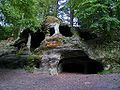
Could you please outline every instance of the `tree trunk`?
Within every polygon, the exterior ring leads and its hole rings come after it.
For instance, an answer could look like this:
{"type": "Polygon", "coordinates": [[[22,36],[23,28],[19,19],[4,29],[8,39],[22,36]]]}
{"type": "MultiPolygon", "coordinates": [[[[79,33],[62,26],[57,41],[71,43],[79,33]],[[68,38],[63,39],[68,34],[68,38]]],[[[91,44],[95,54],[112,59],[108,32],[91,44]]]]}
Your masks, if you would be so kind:
{"type": "Polygon", "coordinates": [[[57,0],[56,3],[54,16],[57,17],[59,5],[58,4],[59,0],[57,0]]]}
{"type": "Polygon", "coordinates": [[[74,13],[74,9],[73,11],[70,7],[70,24],[73,28],[73,23],[74,13]]]}
{"type": "Polygon", "coordinates": [[[72,0],[70,2],[70,24],[73,28],[73,24],[74,14],[73,5],[74,7],[72,0]]]}

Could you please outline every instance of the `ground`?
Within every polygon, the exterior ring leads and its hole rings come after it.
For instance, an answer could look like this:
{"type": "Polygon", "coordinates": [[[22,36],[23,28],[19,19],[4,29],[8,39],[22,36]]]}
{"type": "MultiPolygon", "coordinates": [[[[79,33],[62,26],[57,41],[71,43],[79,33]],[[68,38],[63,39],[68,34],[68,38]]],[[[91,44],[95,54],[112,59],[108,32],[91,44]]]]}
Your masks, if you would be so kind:
{"type": "Polygon", "coordinates": [[[29,73],[23,70],[18,70],[0,69],[0,90],[120,90],[120,74],[101,75],[92,74],[86,75],[82,74],[68,73],[62,73],[57,76],[52,76],[45,73],[38,72],[38,71],[33,73],[29,73]]]}

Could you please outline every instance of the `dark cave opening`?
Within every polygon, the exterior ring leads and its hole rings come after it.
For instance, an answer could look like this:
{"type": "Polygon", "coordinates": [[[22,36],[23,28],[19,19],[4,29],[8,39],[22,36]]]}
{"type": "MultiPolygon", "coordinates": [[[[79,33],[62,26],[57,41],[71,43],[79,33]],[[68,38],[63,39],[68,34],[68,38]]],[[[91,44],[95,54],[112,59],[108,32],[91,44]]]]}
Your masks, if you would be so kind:
{"type": "MultiPolygon", "coordinates": [[[[71,31],[70,26],[69,28],[66,24],[66,26],[60,26],[59,29],[60,32],[63,36],[68,37],[72,37],[73,33],[71,31]]],[[[50,36],[51,36],[55,33],[54,28],[50,28],[50,36]]]]}
{"type": "Polygon", "coordinates": [[[60,26],[59,29],[61,34],[66,37],[72,37],[73,33],[71,32],[71,28],[70,27],[66,25],[67,26],[60,26]]]}
{"type": "Polygon", "coordinates": [[[18,51],[19,50],[24,47],[28,40],[29,33],[30,34],[33,32],[28,28],[24,29],[24,30],[20,32],[20,34],[17,39],[13,45],[13,46],[17,47],[18,51]]]}
{"type": "Polygon", "coordinates": [[[31,36],[31,49],[33,50],[38,47],[39,47],[41,42],[45,39],[45,34],[39,30],[36,32],[31,31],[29,28],[25,29],[22,33],[21,31],[19,38],[20,37],[14,44],[13,46],[14,46],[18,48],[19,51],[21,47],[22,48],[23,43],[24,44],[27,44],[29,33],[31,36]]]}
{"type": "Polygon", "coordinates": [[[40,44],[45,38],[45,34],[42,32],[38,32],[40,31],[33,33],[31,35],[32,39],[31,37],[31,48],[34,49],[40,46],[40,44]]]}
{"type": "Polygon", "coordinates": [[[51,36],[55,33],[54,28],[49,28],[50,32],[50,36],[51,36]]]}
{"type": "Polygon", "coordinates": [[[78,32],[79,36],[86,41],[89,40],[91,40],[97,38],[97,34],[93,33],[89,31],[82,30],[78,32]]]}
{"type": "Polygon", "coordinates": [[[62,59],[58,65],[58,69],[60,69],[58,71],[62,73],[73,73],[88,74],[97,74],[98,72],[102,72],[104,69],[102,63],[98,62],[99,61],[92,60],[87,57],[76,57],[74,58],[68,58],[62,59]]]}

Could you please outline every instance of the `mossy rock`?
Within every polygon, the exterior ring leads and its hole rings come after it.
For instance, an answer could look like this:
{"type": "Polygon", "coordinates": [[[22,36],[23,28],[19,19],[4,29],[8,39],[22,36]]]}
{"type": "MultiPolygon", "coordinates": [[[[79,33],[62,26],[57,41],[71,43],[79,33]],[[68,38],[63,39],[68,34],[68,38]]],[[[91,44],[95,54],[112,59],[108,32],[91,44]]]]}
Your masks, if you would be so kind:
{"type": "Polygon", "coordinates": [[[48,16],[45,18],[45,22],[44,22],[46,26],[47,26],[52,23],[56,23],[60,24],[60,20],[57,18],[53,16],[48,16]]]}

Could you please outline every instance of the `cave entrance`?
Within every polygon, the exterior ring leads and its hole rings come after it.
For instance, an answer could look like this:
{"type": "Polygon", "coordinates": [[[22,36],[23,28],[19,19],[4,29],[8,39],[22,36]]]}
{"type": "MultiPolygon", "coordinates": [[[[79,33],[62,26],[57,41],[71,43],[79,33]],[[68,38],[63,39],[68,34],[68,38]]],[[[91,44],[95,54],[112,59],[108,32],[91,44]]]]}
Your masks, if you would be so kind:
{"type": "MultiPolygon", "coordinates": [[[[72,37],[73,36],[73,32],[72,34],[70,27],[66,25],[62,26],[59,26],[59,28],[60,34],[61,34],[66,37],[72,37]]],[[[50,36],[51,36],[55,33],[54,28],[49,28],[50,32],[50,36]]]]}
{"type": "Polygon", "coordinates": [[[24,44],[26,45],[28,41],[29,35],[30,33],[31,37],[31,50],[33,50],[40,46],[40,43],[45,39],[45,35],[42,31],[38,30],[36,31],[38,32],[34,32],[32,31],[28,28],[26,29],[25,29],[21,32],[19,37],[17,41],[16,40],[13,46],[17,47],[19,51],[21,47],[22,48],[24,44]]]}
{"type": "Polygon", "coordinates": [[[45,34],[42,32],[38,32],[40,31],[33,33],[30,35],[32,36],[31,41],[31,49],[34,49],[40,46],[40,44],[45,38],[45,34]]]}
{"type": "Polygon", "coordinates": [[[96,61],[88,58],[89,57],[76,57],[74,58],[66,58],[61,60],[58,65],[58,71],[61,73],[74,73],[89,74],[97,74],[98,72],[102,72],[104,70],[103,67],[102,63],[96,61]]]}

